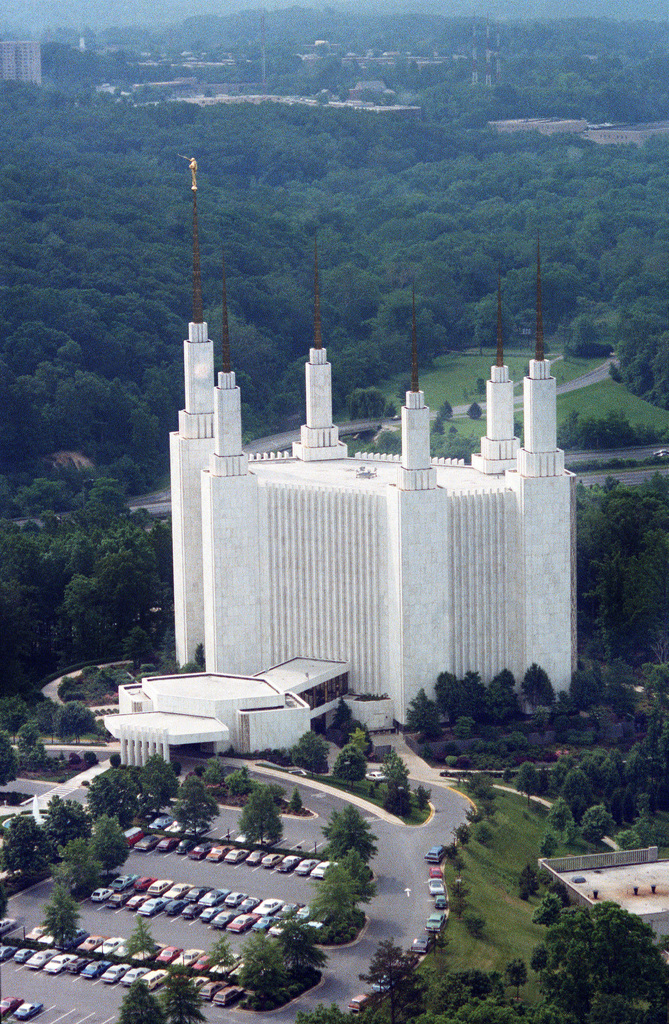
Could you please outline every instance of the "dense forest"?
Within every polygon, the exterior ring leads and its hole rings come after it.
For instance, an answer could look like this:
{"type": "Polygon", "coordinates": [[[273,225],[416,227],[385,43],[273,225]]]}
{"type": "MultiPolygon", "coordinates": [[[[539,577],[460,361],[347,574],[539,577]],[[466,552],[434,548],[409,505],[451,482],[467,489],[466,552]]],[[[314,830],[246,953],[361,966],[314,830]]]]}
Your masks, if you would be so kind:
{"type": "MultiPolygon", "coordinates": [[[[523,327],[533,324],[535,237],[542,238],[545,321],[553,345],[583,353],[614,344],[620,349],[622,378],[636,391],[663,405],[669,400],[667,361],[666,255],[669,220],[666,139],[652,138],[642,147],[599,147],[576,137],[503,136],[471,125],[472,110],[458,120],[427,89],[422,122],[352,111],[271,105],[200,108],[183,102],[138,106],[105,96],[5,85],[0,90],[0,136],[5,157],[0,174],[0,246],[3,271],[0,293],[0,393],[6,418],[0,442],[0,511],[9,515],[70,507],[83,479],[59,453],[75,451],[94,472],[110,473],[133,494],[148,488],[166,468],[167,436],[182,400],[181,343],[189,316],[191,203],[188,171],[177,154],[196,154],[200,169],[198,194],[206,319],[214,336],[220,331],[220,264],[225,249],[234,361],[243,393],[245,431],[257,435],[300,420],[303,368],[311,331],[313,238],[318,233],[325,340],[333,363],[336,410],[343,415],[352,389],[371,385],[406,366],[411,284],[415,281],[421,361],[426,367],[437,353],[493,341],[496,270],[501,267],[506,343],[518,344],[523,327]]],[[[620,72],[627,83],[640,58],[628,41],[620,72]]]]}

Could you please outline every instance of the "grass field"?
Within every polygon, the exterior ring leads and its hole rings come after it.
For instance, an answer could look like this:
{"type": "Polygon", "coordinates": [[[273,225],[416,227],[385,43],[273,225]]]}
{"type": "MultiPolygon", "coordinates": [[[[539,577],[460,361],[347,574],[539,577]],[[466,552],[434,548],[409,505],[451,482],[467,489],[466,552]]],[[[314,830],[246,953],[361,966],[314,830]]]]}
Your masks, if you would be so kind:
{"type": "Polygon", "coordinates": [[[558,423],[563,422],[572,410],[576,410],[583,416],[592,416],[603,417],[610,411],[618,411],[623,413],[632,425],[640,424],[658,429],[669,429],[669,411],[657,407],[630,393],[623,385],[608,379],[579,390],[558,396],[557,403],[558,423]]]}

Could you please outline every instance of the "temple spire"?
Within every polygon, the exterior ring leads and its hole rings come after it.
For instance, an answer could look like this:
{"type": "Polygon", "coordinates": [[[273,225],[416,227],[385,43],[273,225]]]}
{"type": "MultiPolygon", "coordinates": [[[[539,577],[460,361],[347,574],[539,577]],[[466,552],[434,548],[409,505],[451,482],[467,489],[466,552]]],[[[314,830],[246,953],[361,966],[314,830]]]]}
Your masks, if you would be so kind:
{"type": "Polygon", "coordinates": [[[537,298],[536,321],[536,338],[535,361],[544,361],[544,343],[543,328],[542,307],[541,284],[540,242],[538,235],[537,242],[537,298]]]}
{"type": "Polygon", "coordinates": [[[223,373],[231,373],[231,366],[229,336],[226,283],[225,264],[225,258],[222,253],[222,339],[223,373]]]}
{"type": "Polygon", "coordinates": [[[412,354],[411,377],[411,391],[416,394],[419,390],[418,370],[417,347],[416,321],[415,304],[415,285],[412,288],[412,354]]]}
{"type": "Polygon", "coordinates": [[[318,261],[317,236],[315,236],[314,251],[314,345],[314,349],[319,350],[323,349],[322,340],[321,320],[320,305],[319,284],[318,261]]]}
{"type": "Polygon", "coordinates": [[[193,323],[199,324],[203,322],[203,308],[201,278],[199,244],[197,210],[197,188],[195,184],[192,186],[193,196],[193,323]]]}
{"type": "Polygon", "coordinates": [[[502,367],[504,364],[503,349],[502,326],[501,284],[501,275],[498,270],[498,284],[497,307],[497,339],[496,362],[496,367],[502,367]]]}

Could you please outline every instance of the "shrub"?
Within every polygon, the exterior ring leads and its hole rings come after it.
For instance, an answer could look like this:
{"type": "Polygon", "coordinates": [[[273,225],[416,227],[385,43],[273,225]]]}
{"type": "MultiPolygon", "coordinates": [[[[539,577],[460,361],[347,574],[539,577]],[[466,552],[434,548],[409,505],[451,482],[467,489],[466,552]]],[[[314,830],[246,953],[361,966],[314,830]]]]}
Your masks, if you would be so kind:
{"type": "Polygon", "coordinates": [[[110,766],[113,768],[119,768],[121,764],[121,758],[119,752],[113,752],[110,757],[110,766]]]}
{"type": "Polygon", "coordinates": [[[464,915],[463,920],[467,931],[475,938],[481,938],[486,924],[485,918],[481,915],[470,912],[464,915]]]}

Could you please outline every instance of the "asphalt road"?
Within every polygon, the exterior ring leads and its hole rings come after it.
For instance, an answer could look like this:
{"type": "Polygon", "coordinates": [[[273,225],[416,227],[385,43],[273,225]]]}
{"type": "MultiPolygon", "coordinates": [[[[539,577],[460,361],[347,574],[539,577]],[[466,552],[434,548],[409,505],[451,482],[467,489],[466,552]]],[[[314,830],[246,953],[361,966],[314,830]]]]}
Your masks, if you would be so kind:
{"type": "MultiPolygon", "coordinates": [[[[382,820],[370,812],[364,814],[378,840],[378,853],[373,863],[378,894],[366,909],[369,920],[361,937],[352,946],[328,951],[329,961],[320,986],[283,1010],[272,1012],[272,1020],[293,1021],[297,1009],[311,1010],[320,1002],[334,1002],[344,1009],[350,997],[365,988],[357,977],[366,971],[379,940],[391,938],[407,949],[415,937],[423,934],[424,923],[434,904],[427,892],[426,850],[436,842],[450,841],[453,828],[463,820],[466,800],[444,786],[435,785],[432,790],[433,816],[426,825],[414,828],[382,820]]],[[[111,1024],[126,990],[64,974],[53,977],[10,963],[2,965],[2,993],[44,1003],[47,1008],[38,1020],[42,1024],[111,1024]]],[[[139,853],[132,851],[122,871],[238,890],[260,897],[275,897],[291,902],[309,903],[317,881],[262,869],[192,861],[175,854],[139,853]]],[[[345,803],[331,791],[315,790],[298,784],[304,804],[318,816],[308,819],[284,817],[284,844],[307,856],[324,845],[322,829],[333,809],[342,809],[345,803]]],[[[189,922],[162,914],[148,921],[158,942],[184,947],[208,949],[219,934],[197,920],[189,922]]],[[[81,903],[81,924],[92,934],[128,936],[135,925],[135,915],[123,909],[112,911],[86,900],[81,903]]],[[[28,931],[42,920],[42,905],[49,895],[51,884],[49,880],[11,898],[7,914],[19,920],[19,931],[3,940],[16,945],[23,927],[28,931]]],[[[236,837],[239,810],[222,808],[211,835],[236,837]]],[[[219,1009],[208,1004],[205,1009],[208,1019],[219,1020],[244,1011],[219,1009]]],[[[234,949],[241,948],[248,936],[229,936],[234,949]]],[[[285,788],[291,792],[296,779],[288,777],[285,788]]]]}

